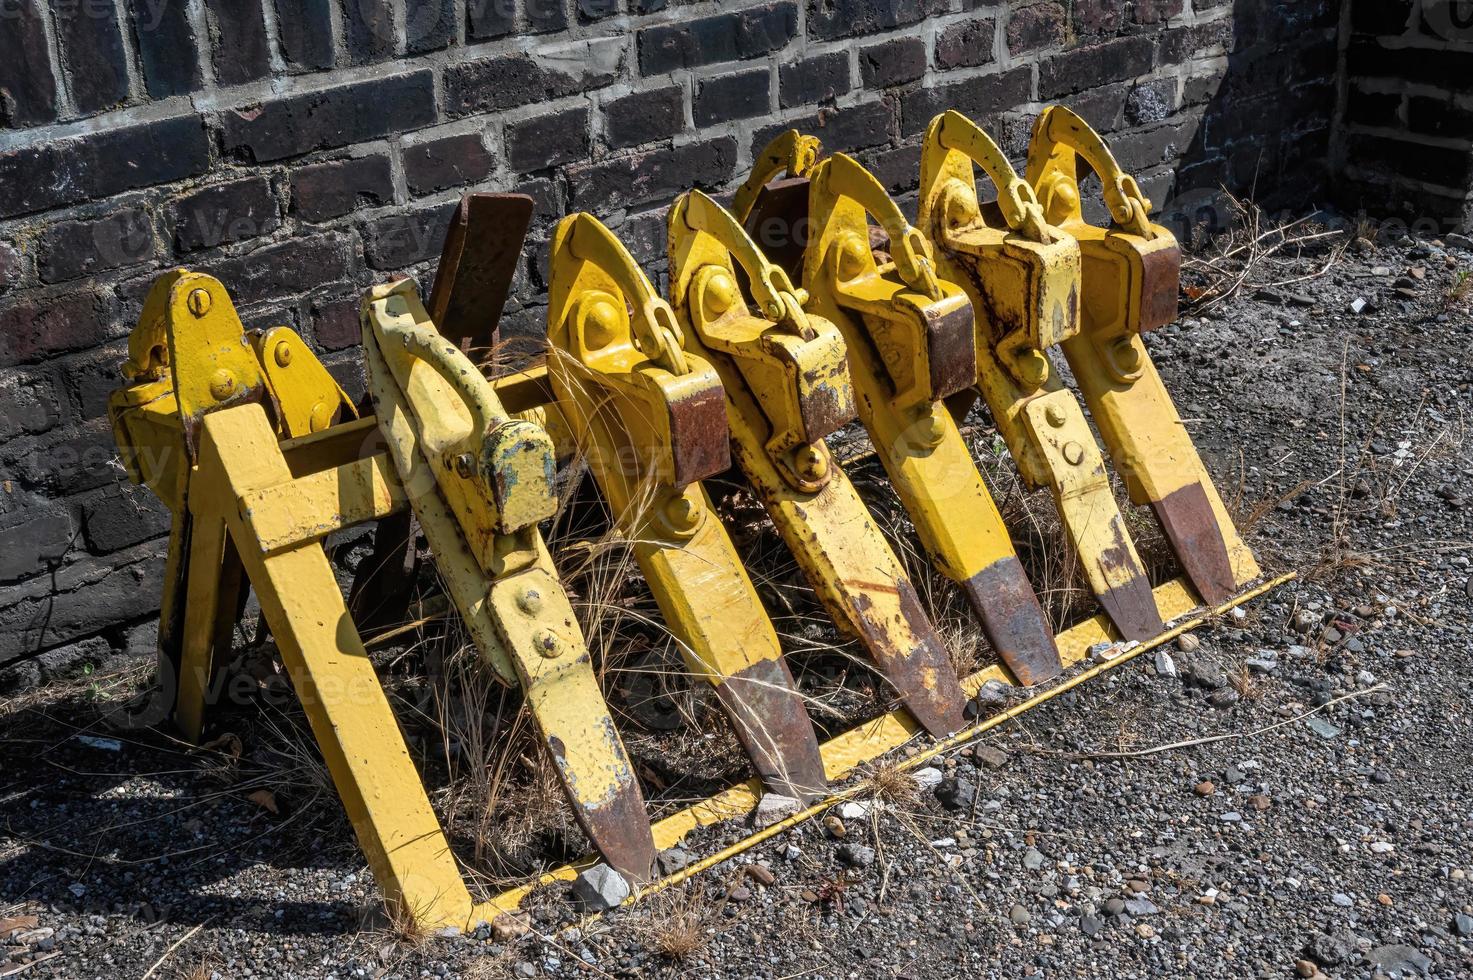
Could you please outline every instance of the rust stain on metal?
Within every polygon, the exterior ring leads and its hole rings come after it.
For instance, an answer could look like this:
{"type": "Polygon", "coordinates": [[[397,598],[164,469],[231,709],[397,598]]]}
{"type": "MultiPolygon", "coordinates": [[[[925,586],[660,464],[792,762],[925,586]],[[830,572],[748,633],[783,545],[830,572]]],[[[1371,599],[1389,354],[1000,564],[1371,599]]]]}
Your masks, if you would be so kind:
{"type": "Polygon", "coordinates": [[[729,434],[724,393],[720,386],[710,386],[687,398],[670,403],[670,433],[674,470],[673,485],[683,487],[726,471],[731,465],[729,434]]]}
{"type": "Polygon", "coordinates": [[[1181,255],[1179,246],[1154,250],[1142,255],[1142,286],[1139,331],[1147,332],[1174,322],[1178,316],[1180,281],[1181,255]]]}
{"type": "Polygon", "coordinates": [[[1038,600],[1021,564],[1015,556],[1008,556],[983,569],[962,583],[964,591],[994,650],[1022,685],[1031,686],[1044,682],[1059,674],[1062,669],[1058,648],[1038,600]]]}
{"type": "Polygon", "coordinates": [[[825,796],[828,792],[823,763],[815,733],[788,667],[783,660],[764,660],[732,674],[714,688],[743,746],[766,787],[773,791],[808,802],[825,796]]]}
{"type": "Polygon", "coordinates": [[[1230,556],[1208,496],[1200,483],[1192,483],[1168,494],[1161,500],[1151,502],[1151,506],[1161,526],[1195,591],[1208,605],[1217,605],[1227,601],[1237,588],[1230,556]]]}
{"type": "Polygon", "coordinates": [[[964,302],[948,311],[937,311],[934,306],[927,308],[925,319],[932,397],[937,399],[945,398],[974,385],[976,381],[976,335],[971,302],[964,302]]]}
{"type": "MultiPolygon", "coordinates": [[[[619,781],[617,790],[612,797],[598,804],[572,807],[575,819],[609,865],[637,882],[652,881],[656,854],[653,841],[648,828],[648,814],[643,796],[632,773],[626,770],[619,781]]],[[[560,781],[573,801],[579,799],[576,789],[566,780],[569,769],[565,746],[559,737],[549,736],[545,743],[551,752],[560,781]]]]}
{"type": "Polygon", "coordinates": [[[1164,627],[1154,600],[1151,586],[1127,542],[1120,540],[1118,544],[1099,552],[1099,563],[1108,580],[1120,582],[1122,571],[1126,576],[1123,582],[1101,591],[1097,596],[1106,614],[1125,640],[1147,641],[1163,631],[1164,627]]]}
{"type": "Polygon", "coordinates": [[[964,709],[966,700],[946,650],[930,623],[913,587],[907,579],[888,584],[888,590],[897,594],[901,619],[917,642],[908,649],[899,649],[888,642],[888,629],[874,617],[874,604],[866,596],[880,590],[882,583],[854,583],[862,590],[851,600],[858,617],[857,626],[881,673],[896,691],[899,699],[922,726],[935,737],[942,737],[960,729],[965,723],[964,709]]]}

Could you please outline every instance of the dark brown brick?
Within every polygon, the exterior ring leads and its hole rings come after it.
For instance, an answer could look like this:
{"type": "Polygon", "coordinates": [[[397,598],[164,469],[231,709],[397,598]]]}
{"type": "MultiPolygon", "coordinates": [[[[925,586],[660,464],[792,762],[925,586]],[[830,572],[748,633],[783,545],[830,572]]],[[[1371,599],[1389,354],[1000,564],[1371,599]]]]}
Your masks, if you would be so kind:
{"type": "Polygon", "coordinates": [[[88,548],[95,554],[107,554],[169,534],[172,516],[153,493],[144,488],[125,485],[115,485],[98,492],[85,500],[82,506],[82,524],[88,548]]]}
{"type": "Polygon", "coordinates": [[[0,367],[32,362],[63,352],[91,347],[108,339],[109,308],[104,297],[94,292],[78,289],[70,289],[53,296],[40,296],[33,293],[17,298],[0,308],[0,367]]]}
{"type": "Polygon", "coordinates": [[[1076,32],[1081,36],[1102,35],[1111,35],[1117,32],[1122,26],[1126,0],[1075,0],[1071,9],[1076,32]]]}
{"type": "Polygon", "coordinates": [[[1039,71],[1039,96],[1046,99],[1068,94],[1108,82],[1127,79],[1150,72],[1154,56],[1154,44],[1149,37],[1126,37],[1072,50],[1049,58],[1041,63],[1039,71]]]}
{"type": "Polygon", "coordinates": [[[454,0],[405,0],[405,43],[407,54],[418,54],[444,49],[454,41],[456,36],[456,12],[454,0]]]}
{"type": "Polygon", "coordinates": [[[619,148],[643,144],[670,137],[682,131],[685,123],[683,86],[674,85],[649,91],[634,93],[609,102],[603,106],[605,138],[610,147],[619,148]]]}
{"type": "Polygon", "coordinates": [[[728,180],[735,170],[737,146],[733,138],[725,136],[712,140],[665,149],[650,150],[594,163],[582,163],[566,168],[571,193],[570,208],[608,210],[658,202],[666,202],[690,187],[713,188],[728,180]]]}
{"type": "Polygon", "coordinates": [[[494,166],[494,158],[487,149],[479,133],[469,133],[406,146],[403,152],[403,161],[406,178],[411,195],[421,196],[449,188],[475,183],[489,175],[494,166]]]}
{"type": "Polygon", "coordinates": [[[44,582],[45,594],[24,596],[21,600],[0,609],[0,662],[51,649],[99,630],[156,613],[163,585],[163,548],[144,545],[127,553],[128,561],[119,563],[116,557],[85,559],[69,564],[44,582]]]}
{"type": "Polygon", "coordinates": [[[1032,70],[1024,66],[1008,71],[907,93],[901,97],[901,134],[907,136],[920,132],[927,127],[934,116],[949,109],[954,109],[972,118],[982,125],[994,114],[1028,102],[1031,94],[1032,70]]]}
{"type": "Polygon", "coordinates": [[[895,121],[891,107],[883,99],[835,110],[821,110],[814,115],[760,128],[753,135],[751,146],[754,155],[780,132],[791,128],[820,137],[825,149],[851,151],[888,143],[895,138],[895,121]]]}
{"type": "Polygon", "coordinates": [[[875,34],[917,23],[928,16],[945,12],[946,4],[940,0],[807,0],[806,19],[808,33],[812,37],[824,40],[875,34]]]}
{"type": "Polygon", "coordinates": [[[55,28],[73,100],[81,112],[90,113],[111,108],[126,101],[129,91],[126,59],[122,32],[112,3],[78,3],[53,5],[55,28]]]}
{"type": "Polygon", "coordinates": [[[19,282],[24,272],[20,255],[10,242],[0,241],[0,295],[4,295],[19,282]]]}
{"type": "Polygon", "coordinates": [[[397,39],[392,0],[348,0],[343,5],[343,27],[349,59],[353,64],[366,64],[386,59],[393,56],[397,39]]]}
{"type": "Polygon", "coordinates": [[[337,283],[349,281],[352,275],[352,246],[349,240],[337,235],[323,235],[315,237],[301,237],[256,249],[243,255],[215,260],[210,271],[227,285],[238,306],[248,306],[303,293],[337,283]]]}
{"type": "Polygon", "coordinates": [[[919,79],[924,75],[927,63],[925,42],[919,38],[899,38],[878,44],[867,46],[860,51],[859,64],[862,79],[865,87],[870,89],[890,87],[919,79]]]}
{"type": "Polygon", "coordinates": [[[701,80],[697,85],[693,100],[693,118],[696,126],[703,127],[742,118],[750,118],[768,113],[770,105],[770,72],[765,68],[701,80]]]}
{"type": "Polygon", "coordinates": [[[759,57],[784,47],[797,33],[797,7],[793,2],[764,4],[739,11],[684,22],[645,28],[638,32],[637,41],[640,71],[645,75],[661,74],[679,69],[759,57]]]}
{"type": "Polygon", "coordinates": [[[42,282],[55,283],[98,273],[151,259],[155,254],[157,243],[151,214],[139,207],[118,210],[99,219],[66,221],[51,226],[40,236],[37,246],[37,269],[42,282]]]}
{"type": "Polygon", "coordinates": [[[50,53],[39,9],[40,0],[12,0],[6,9],[0,36],[0,127],[26,127],[51,121],[57,117],[57,96],[50,53]]]}
{"type": "Polygon", "coordinates": [[[210,30],[215,75],[218,82],[224,85],[240,84],[266,77],[270,70],[270,62],[263,11],[262,0],[207,0],[206,5],[210,30]]]}
{"type": "Polygon", "coordinates": [[[75,536],[70,517],[64,508],[53,506],[39,506],[7,519],[7,526],[0,530],[0,581],[9,582],[40,574],[64,556],[71,547],[75,536]]]}
{"type": "Polygon", "coordinates": [[[280,47],[284,59],[291,68],[304,71],[319,70],[332,67],[334,62],[331,9],[332,0],[274,0],[280,47]]]}
{"type": "Polygon", "coordinates": [[[801,61],[781,66],[779,70],[780,107],[788,108],[831,100],[850,91],[850,71],[848,52],[838,51],[807,58],[801,61]]]}
{"type": "Polygon", "coordinates": [[[0,444],[23,434],[40,434],[53,428],[61,418],[64,402],[49,372],[43,368],[10,370],[0,373],[0,444]]]}
{"type": "Polygon", "coordinates": [[[1055,2],[1044,2],[1021,8],[1013,12],[1006,26],[1006,42],[1008,51],[1014,55],[1062,44],[1065,38],[1066,15],[1062,7],[1055,2]]]}
{"type": "Polygon", "coordinates": [[[1152,26],[1164,23],[1171,18],[1181,14],[1184,7],[1183,0],[1133,0],[1131,8],[1133,22],[1141,25],[1152,26]]]}
{"type": "Polygon", "coordinates": [[[292,209],[304,220],[312,222],[326,221],[349,213],[361,207],[375,207],[394,203],[394,187],[388,157],[375,153],[366,156],[299,167],[291,171],[292,209]]]}
{"type": "Polygon", "coordinates": [[[509,161],[513,170],[522,173],[542,170],[587,157],[590,147],[588,112],[585,108],[574,108],[509,124],[506,131],[509,161]]]}
{"type": "Polygon", "coordinates": [[[312,336],[320,349],[327,351],[339,350],[361,344],[362,336],[360,321],[361,297],[351,296],[342,299],[314,300],[311,305],[312,336]]]}
{"type": "Polygon", "coordinates": [[[983,65],[994,61],[995,22],[990,16],[950,25],[938,33],[935,42],[935,65],[942,70],[983,65]]]}
{"type": "Polygon", "coordinates": [[[451,218],[456,208],[456,204],[445,204],[387,216],[374,220],[365,227],[365,254],[370,267],[380,270],[399,270],[435,257],[440,254],[451,218]]]}
{"type": "Polygon", "coordinates": [[[345,146],[423,127],[435,121],[432,74],[427,70],[386,78],[376,78],[220,113],[225,151],[258,162],[271,162],[314,151],[345,146]]]}
{"type": "Polygon", "coordinates": [[[63,385],[72,405],[84,421],[107,415],[109,396],[119,386],[121,379],[121,366],[129,356],[126,339],[105,344],[85,353],[66,358],[63,364],[63,385]]]}
{"type": "Polygon", "coordinates": [[[505,36],[511,33],[515,25],[515,0],[466,0],[467,24],[467,39],[473,41],[490,39],[505,36]]]}
{"type": "Polygon", "coordinates": [[[264,177],[251,177],[197,190],[176,199],[173,206],[174,236],[176,247],[182,253],[243,241],[269,234],[279,226],[279,203],[268,180],[264,177]]]}
{"type": "Polygon", "coordinates": [[[526,54],[514,54],[455,64],[446,68],[444,81],[446,113],[452,117],[485,113],[572,95],[608,84],[614,79],[612,75],[591,69],[582,75],[569,74],[558,69],[544,66],[526,54]]]}
{"type": "Polygon", "coordinates": [[[134,35],[138,43],[139,65],[148,97],[156,100],[197,90],[203,84],[199,54],[199,42],[190,18],[187,4],[154,0],[128,0],[134,35]]]}

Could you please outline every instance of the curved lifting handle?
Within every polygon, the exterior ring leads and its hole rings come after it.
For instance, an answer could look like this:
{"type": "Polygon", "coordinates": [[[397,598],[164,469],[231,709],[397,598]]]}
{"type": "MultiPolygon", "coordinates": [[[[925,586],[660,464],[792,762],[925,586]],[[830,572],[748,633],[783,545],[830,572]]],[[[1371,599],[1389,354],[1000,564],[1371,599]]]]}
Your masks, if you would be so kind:
{"type": "Polygon", "coordinates": [[[573,258],[593,264],[614,279],[630,308],[634,346],[660,368],[674,375],[684,375],[690,371],[683,352],[683,336],[673,312],[667,303],[657,295],[651,283],[619,240],[602,224],[584,212],[571,217],[571,227],[564,244],[573,258]]]}
{"type": "Polygon", "coordinates": [[[1011,230],[1034,242],[1050,245],[1056,238],[1048,224],[1032,187],[1018,175],[993,139],[970,119],[955,110],[948,110],[943,116],[937,132],[937,141],[942,148],[963,154],[986,173],[998,191],[1000,209],[1011,230]]]}
{"type": "Polygon", "coordinates": [[[808,177],[816,165],[821,143],[817,137],[802,134],[795,128],[778,134],[757,154],[748,177],[733,197],[732,212],[740,224],[746,222],[756,201],[758,191],[780,174],[790,177],[808,177]]]}
{"type": "Polygon", "coordinates": [[[769,262],[738,223],[734,216],[701,191],[692,189],[675,204],[689,229],[710,235],[728,251],[748,275],[753,296],[766,318],[780,325],[790,326],[797,335],[807,341],[817,336],[802,308],[808,299],[807,293],[794,287],[786,272],[781,268],[769,262]]]}
{"type": "MultiPolygon", "coordinates": [[[[383,339],[395,341],[409,354],[423,361],[435,370],[458,394],[472,416],[474,438],[488,436],[502,425],[515,420],[505,410],[480,371],[458,347],[429,326],[408,316],[397,316],[379,321],[383,339]]],[[[395,292],[401,292],[400,287],[414,288],[411,280],[403,280],[395,286],[395,292]]]]}
{"type": "MultiPolygon", "coordinates": [[[[846,197],[858,204],[879,222],[890,238],[891,251],[897,270],[907,287],[938,301],[943,294],[934,272],[920,231],[909,225],[902,212],[875,177],[848,155],[837,152],[825,161],[818,192],[833,198],[846,197]]],[[[813,213],[820,213],[825,209],[814,206],[813,213]]]]}
{"type": "Polygon", "coordinates": [[[1069,148],[1086,161],[1099,178],[1103,187],[1105,202],[1115,223],[1124,231],[1148,239],[1156,237],[1149,219],[1151,204],[1141,191],[1134,177],[1124,172],[1103,139],[1078,115],[1061,106],[1051,106],[1038,119],[1031,152],[1038,150],[1040,142],[1047,150],[1045,160],[1052,156],[1055,147],[1062,146],[1069,148]]]}

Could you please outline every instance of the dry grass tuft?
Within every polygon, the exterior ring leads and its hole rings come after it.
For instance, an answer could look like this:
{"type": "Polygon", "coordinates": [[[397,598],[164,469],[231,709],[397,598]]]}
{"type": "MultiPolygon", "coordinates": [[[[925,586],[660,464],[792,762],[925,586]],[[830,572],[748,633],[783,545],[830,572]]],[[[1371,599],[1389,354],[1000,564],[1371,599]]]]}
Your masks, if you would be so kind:
{"type": "Polygon", "coordinates": [[[907,772],[902,770],[896,762],[883,762],[876,765],[869,773],[867,779],[869,796],[893,805],[913,803],[918,797],[918,788],[914,778],[907,772]]]}
{"type": "Polygon", "coordinates": [[[1449,311],[1465,306],[1473,296],[1473,270],[1461,269],[1454,274],[1453,281],[1449,284],[1444,300],[1444,308],[1449,311]]]}
{"type": "Polygon", "coordinates": [[[640,930],[648,947],[664,959],[679,962],[689,961],[706,948],[714,936],[717,922],[716,905],[692,888],[688,887],[677,892],[666,892],[649,901],[640,930]]]}
{"type": "Polygon", "coordinates": [[[1229,684],[1242,700],[1255,700],[1263,696],[1263,691],[1247,666],[1240,665],[1227,674],[1229,684]]]}

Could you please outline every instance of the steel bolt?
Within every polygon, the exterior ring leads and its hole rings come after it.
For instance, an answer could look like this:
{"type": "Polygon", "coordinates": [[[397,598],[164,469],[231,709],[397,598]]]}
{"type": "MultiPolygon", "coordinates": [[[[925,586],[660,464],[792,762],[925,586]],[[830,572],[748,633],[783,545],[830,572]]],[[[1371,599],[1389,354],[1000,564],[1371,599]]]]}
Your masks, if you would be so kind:
{"type": "Polygon", "coordinates": [[[1079,443],[1071,441],[1065,444],[1062,449],[1063,456],[1070,465],[1079,465],[1083,460],[1085,455],[1083,447],[1079,443]]]}
{"type": "Polygon", "coordinates": [[[809,481],[821,480],[827,475],[828,463],[826,455],[813,445],[807,445],[796,451],[795,458],[795,470],[800,478],[809,481]]]}
{"type": "Polygon", "coordinates": [[[706,284],[704,292],[704,303],[708,317],[715,318],[727,312],[736,301],[736,289],[734,281],[727,275],[713,275],[706,284]]]}
{"type": "Polygon", "coordinates": [[[208,313],[212,306],[212,297],[208,290],[201,288],[196,288],[189,293],[187,300],[188,308],[195,317],[202,317],[208,313]]]}
{"type": "Polygon", "coordinates": [[[337,406],[336,401],[319,401],[312,407],[309,418],[309,428],[311,432],[319,432],[329,427],[337,406]]]}
{"type": "Polygon", "coordinates": [[[1113,350],[1116,361],[1120,368],[1127,372],[1135,372],[1140,366],[1140,355],[1136,346],[1129,337],[1122,337],[1115,342],[1113,350]]]}
{"type": "Polygon", "coordinates": [[[549,659],[557,657],[560,652],[560,645],[557,637],[549,631],[541,630],[536,633],[533,639],[534,646],[543,657],[549,659]]]}
{"type": "Polygon", "coordinates": [[[1064,411],[1057,405],[1048,405],[1045,411],[1045,418],[1049,425],[1055,428],[1062,428],[1066,421],[1066,416],[1064,411]]]}
{"type": "Polygon", "coordinates": [[[277,365],[281,367],[286,367],[291,363],[292,357],[292,353],[290,345],[285,341],[281,341],[275,346],[274,353],[274,359],[277,365]]]}
{"type": "Polygon", "coordinates": [[[529,616],[536,615],[542,608],[543,602],[539,592],[531,588],[526,588],[517,597],[517,605],[520,611],[529,616]]]}
{"type": "Polygon", "coordinates": [[[210,392],[217,401],[222,401],[229,397],[236,389],[236,380],[231,372],[222,368],[214,372],[210,380],[210,392]]]}
{"type": "Polygon", "coordinates": [[[672,498],[664,507],[664,513],[667,520],[672,527],[678,531],[689,531],[694,529],[698,521],[698,509],[696,503],[683,494],[672,498]]]}
{"type": "Polygon", "coordinates": [[[453,463],[454,468],[457,475],[464,479],[470,479],[474,471],[474,459],[470,453],[461,453],[454,458],[453,463]]]}

